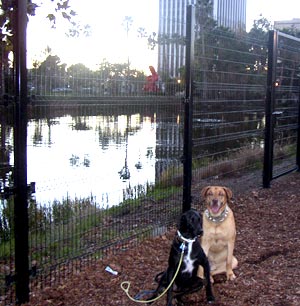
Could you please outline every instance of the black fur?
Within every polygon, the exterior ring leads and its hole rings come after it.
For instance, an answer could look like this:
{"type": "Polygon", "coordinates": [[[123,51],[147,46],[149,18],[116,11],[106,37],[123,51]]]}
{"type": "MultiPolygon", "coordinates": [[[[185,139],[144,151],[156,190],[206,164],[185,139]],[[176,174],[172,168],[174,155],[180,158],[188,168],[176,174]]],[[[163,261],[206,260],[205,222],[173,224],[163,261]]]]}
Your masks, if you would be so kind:
{"type": "MultiPolygon", "coordinates": [[[[201,246],[198,237],[193,244],[190,257],[194,261],[191,273],[184,271],[186,268],[185,260],[188,255],[188,243],[185,244],[184,257],[178,274],[175,280],[176,291],[182,293],[175,296],[183,295],[186,292],[190,292],[195,291],[203,287],[202,279],[197,277],[197,271],[200,264],[204,269],[204,273],[206,280],[206,291],[207,301],[210,302],[214,301],[214,298],[210,281],[210,269],[208,260],[201,246]]],[[[163,274],[156,290],[152,297],[147,300],[150,300],[156,297],[164,291],[173,279],[179,264],[182,250],[181,252],[180,246],[182,245],[182,241],[178,235],[176,235],[173,241],[169,257],[168,266],[167,270],[163,274]]],[[[203,234],[202,225],[202,219],[196,210],[190,210],[182,214],[179,222],[178,229],[182,236],[187,239],[192,239],[203,234]]],[[[167,292],[167,306],[172,306],[174,283],[167,292]]]]}

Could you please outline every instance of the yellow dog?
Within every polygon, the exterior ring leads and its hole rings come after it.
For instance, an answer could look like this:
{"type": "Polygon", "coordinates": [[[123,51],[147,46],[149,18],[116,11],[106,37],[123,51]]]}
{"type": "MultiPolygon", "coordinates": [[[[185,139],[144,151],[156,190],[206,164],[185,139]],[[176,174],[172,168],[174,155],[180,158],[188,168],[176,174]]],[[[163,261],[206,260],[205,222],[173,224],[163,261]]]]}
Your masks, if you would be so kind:
{"type": "MultiPolygon", "coordinates": [[[[226,273],[227,280],[234,280],[236,277],[233,271],[238,265],[238,261],[233,254],[236,236],[236,231],[234,215],[228,204],[232,196],[232,192],[229,188],[218,186],[207,186],[201,190],[201,196],[205,199],[206,209],[203,214],[203,230],[204,234],[201,238],[201,245],[209,260],[211,272],[211,281],[213,282],[213,276],[217,274],[226,273]]],[[[198,274],[199,277],[203,278],[203,272],[199,267],[198,274]]]]}

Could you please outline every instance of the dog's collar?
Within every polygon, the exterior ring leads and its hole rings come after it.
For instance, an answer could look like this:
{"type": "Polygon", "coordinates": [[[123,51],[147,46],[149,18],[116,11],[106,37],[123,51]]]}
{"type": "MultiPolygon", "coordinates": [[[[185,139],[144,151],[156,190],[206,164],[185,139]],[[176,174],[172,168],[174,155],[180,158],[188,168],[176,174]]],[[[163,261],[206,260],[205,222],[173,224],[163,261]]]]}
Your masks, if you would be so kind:
{"type": "Polygon", "coordinates": [[[177,230],[177,233],[180,240],[182,240],[182,242],[190,243],[194,243],[196,241],[197,237],[198,236],[194,237],[196,238],[190,239],[183,237],[183,235],[179,232],[181,231],[177,230]]]}
{"type": "Polygon", "coordinates": [[[216,223],[220,223],[222,222],[227,218],[229,211],[228,205],[227,204],[223,212],[218,216],[212,216],[207,208],[204,213],[205,213],[206,218],[210,221],[216,223]]]}

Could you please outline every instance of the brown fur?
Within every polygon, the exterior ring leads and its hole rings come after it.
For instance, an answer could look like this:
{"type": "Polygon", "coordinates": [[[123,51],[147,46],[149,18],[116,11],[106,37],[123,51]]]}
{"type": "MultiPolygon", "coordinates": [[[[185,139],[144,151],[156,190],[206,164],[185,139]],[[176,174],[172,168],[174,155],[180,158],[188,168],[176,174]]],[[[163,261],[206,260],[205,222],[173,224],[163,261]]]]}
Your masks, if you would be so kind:
{"type": "MultiPolygon", "coordinates": [[[[213,283],[213,275],[224,273],[226,272],[227,280],[234,280],[236,277],[233,271],[239,263],[233,254],[236,236],[236,231],[234,215],[232,211],[228,206],[229,202],[232,197],[232,192],[229,188],[218,186],[207,186],[201,190],[201,196],[205,199],[206,207],[212,217],[216,218],[220,217],[226,208],[227,205],[228,209],[228,216],[221,222],[214,222],[208,219],[204,212],[203,215],[203,229],[204,233],[201,239],[201,245],[209,261],[211,269],[211,280],[213,283]]],[[[200,268],[198,271],[198,276],[202,277],[203,273],[200,268]]]]}

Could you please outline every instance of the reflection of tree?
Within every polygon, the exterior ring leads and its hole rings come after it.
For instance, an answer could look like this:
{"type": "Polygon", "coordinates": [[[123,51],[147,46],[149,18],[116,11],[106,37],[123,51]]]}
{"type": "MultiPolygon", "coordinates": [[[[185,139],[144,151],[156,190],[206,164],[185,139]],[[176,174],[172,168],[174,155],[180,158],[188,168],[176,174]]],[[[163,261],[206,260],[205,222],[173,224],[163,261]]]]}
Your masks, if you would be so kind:
{"type": "Polygon", "coordinates": [[[90,167],[90,159],[88,154],[84,154],[83,159],[83,161],[81,161],[81,159],[78,155],[72,154],[73,155],[69,158],[70,166],[75,167],[83,166],[86,167],[90,167]]]}
{"type": "Polygon", "coordinates": [[[130,124],[131,122],[127,117],[127,120],[129,120],[129,125],[127,125],[127,130],[125,134],[124,133],[124,132],[119,129],[118,124],[118,116],[103,116],[102,118],[101,116],[101,121],[97,127],[98,134],[99,144],[102,149],[105,149],[109,147],[112,142],[118,145],[120,145],[126,141],[127,134],[130,133],[134,133],[140,130],[140,126],[131,126],[130,124]]]}
{"type": "Polygon", "coordinates": [[[41,120],[39,120],[35,122],[34,132],[33,139],[33,144],[36,145],[40,144],[42,141],[43,135],[42,137],[42,133],[43,121],[41,120]]]}
{"type": "Polygon", "coordinates": [[[75,130],[82,130],[82,131],[86,130],[90,130],[91,128],[88,124],[88,119],[89,121],[88,117],[87,117],[78,116],[73,118],[74,123],[72,124],[72,128],[75,130]]]}
{"type": "Polygon", "coordinates": [[[139,158],[136,164],[135,165],[136,169],[140,170],[141,168],[142,170],[142,164],[140,158],[141,160],[141,153],[139,150],[139,158]]]}
{"type": "Polygon", "coordinates": [[[51,145],[52,142],[51,137],[51,127],[57,123],[56,121],[49,118],[45,119],[40,119],[35,121],[34,124],[34,128],[33,141],[33,145],[39,145],[43,140],[43,136],[45,136],[43,131],[43,127],[46,126],[48,127],[48,137],[47,141],[48,145],[51,145]]]}
{"type": "Polygon", "coordinates": [[[0,146],[0,190],[1,192],[3,188],[9,184],[12,179],[12,168],[9,164],[9,157],[12,148],[7,145],[7,138],[11,133],[12,128],[8,126],[7,127],[6,121],[5,114],[0,111],[0,141],[1,139],[0,146]]]}
{"type": "Polygon", "coordinates": [[[128,142],[126,142],[125,155],[125,160],[123,168],[118,172],[120,176],[120,177],[122,180],[126,180],[130,178],[130,173],[127,162],[128,155],[127,157],[128,151],[128,142]]]}
{"type": "Polygon", "coordinates": [[[72,154],[72,155],[69,160],[70,161],[70,165],[73,167],[75,166],[79,166],[79,158],[80,160],[79,156],[72,154]]]}
{"type": "Polygon", "coordinates": [[[125,134],[126,138],[125,139],[126,143],[125,150],[125,160],[123,168],[118,172],[122,180],[126,180],[130,178],[130,173],[127,162],[128,156],[128,142],[129,124],[129,116],[127,116],[127,122],[125,134]]]}

